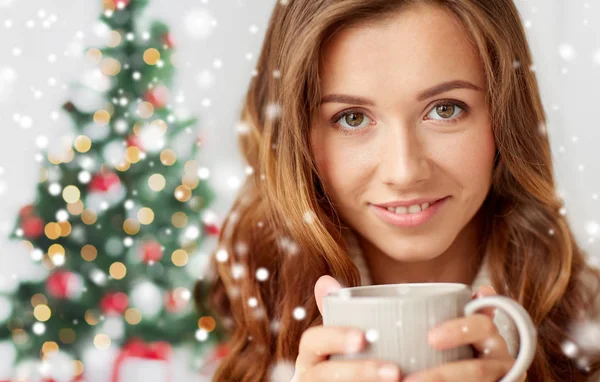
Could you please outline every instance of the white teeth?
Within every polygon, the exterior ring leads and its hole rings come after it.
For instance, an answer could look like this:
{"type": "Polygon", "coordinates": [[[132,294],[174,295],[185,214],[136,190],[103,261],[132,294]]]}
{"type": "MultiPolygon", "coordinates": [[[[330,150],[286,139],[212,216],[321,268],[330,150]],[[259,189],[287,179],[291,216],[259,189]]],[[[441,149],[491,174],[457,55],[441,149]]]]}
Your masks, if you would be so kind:
{"type": "Polygon", "coordinates": [[[408,210],[406,206],[399,206],[395,208],[395,213],[400,214],[405,214],[409,211],[408,210]]]}
{"type": "Polygon", "coordinates": [[[431,205],[427,202],[426,202],[419,205],[417,204],[406,207],[407,206],[388,207],[387,210],[391,212],[394,212],[398,214],[407,214],[417,213],[422,211],[428,208],[431,205]]]}
{"type": "Polygon", "coordinates": [[[412,205],[408,207],[408,212],[411,213],[416,213],[421,212],[421,208],[420,205],[412,205]]]}

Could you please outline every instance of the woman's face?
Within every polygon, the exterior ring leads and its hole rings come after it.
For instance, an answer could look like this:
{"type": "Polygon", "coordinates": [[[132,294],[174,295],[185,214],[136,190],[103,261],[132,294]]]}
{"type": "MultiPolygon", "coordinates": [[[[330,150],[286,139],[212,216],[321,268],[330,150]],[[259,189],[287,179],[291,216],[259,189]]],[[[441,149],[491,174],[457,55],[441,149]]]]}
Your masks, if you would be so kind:
{"type": "Polygon", "coordinates": [[[364,239],[390,257],[400,260],[428,260],[440,255],[454,242],[481,206],[490,188],[495,148],[490,119],[485,102],[485,76],[478,54],[468,42],[467,34],[455,20],[442,9],[429,6],[416,6],[402,11],[387,24],[376,27],[358,27],[341,31],[324,47],[320,70],[324,100],[311,126],[311,148],[320,175],[341,219],[364,239]],[[390,202],[410,203],[413,207],[399,208],[385,218],[380,216],[387,213],[375,206],[390,202]],[[414,199],[430,200],[447,199],[429,206],[415,206],[414,199]]]}

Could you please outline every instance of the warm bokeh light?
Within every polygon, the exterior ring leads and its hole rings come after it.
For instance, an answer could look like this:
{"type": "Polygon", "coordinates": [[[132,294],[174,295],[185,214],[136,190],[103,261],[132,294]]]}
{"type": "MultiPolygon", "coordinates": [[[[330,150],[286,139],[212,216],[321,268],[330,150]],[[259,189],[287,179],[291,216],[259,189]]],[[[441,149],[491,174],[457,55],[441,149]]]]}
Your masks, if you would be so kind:
{"type": "Polygon", "coordinates": [[[92,310],[87,310],[84,317],[85,317],[85,320],[89,325],[94,326],[98,324],[99,320],[99,314],[96,312],[92,310]]]}
{"type": "Polygon", "coordinates": [[[152,223],[154,219],[154,212],[151,208],[145,207],[143,207],[138,211],[137,216],[138,219],[141,224],[148,225],[152,223]]]}
{"type": "Polygon", "coordinates": [[[125,320],[131,325],[136,325],[141,322],[142,317],[141,313],[138,309],[134,308],[130,308],[126,310],[125,315],[125,320]]]}
{"type": "Polygon", "coordinates": [[[117,60],[111,57],[106,57],[101,60],[100,67],[100,69],[102,73],[108,76],[116,76],[121,70],[121,63],[117,60]]]}
{"type": "Polygon", "coordinates": [[[190,188],[186,186],[182,185],[179,185],[175,190],[174,194],[176,199],[181,202],[185,202],[189,200],[190,199],[192,194],[190,188]]]}
{"type": "Polygon", "coordinates": [[[143,56],[144,62],[149,65],[156,65],[156,64],[160,59],[160,53],[157,49],[153,48],[149,48],[144,52],[143,56]]]}
{"type": "Polygon", "coordinates": [[[174,164],[177,160],[177,156],[174,150],[170,149],[166,149],[161,152],[160,157],[161,163],[166,166],[170,166],[174,164]]]}
{"type": "Polygon", "coordinates": [[[196,189],[199,184],[200,179],[197,175],[193,174],[185,174],[182,178],[182,184],[191,189],[196,189]]]}
{"type": "Polygon", "coordinates": [[[96,259],[97,255],[97,250],[95,246],[89,244],[84,246],[83,246],[81,250],[81,255],[84,260],[88,261],[92,261],[96,259]]]}
{"type": "Polygon", "coordinates": [[[67,221],[57,222],[58,226],[59,225],[61,232],[61,236],[64,237],[68,236],[71,232],[71,224],[67,221]]]}
{"type": "Polygon", "coordinates": [[[112,48],[116,47],[121,43],[121,39],[122,39],[121,35],[118,31],[114,30],[113,29],[110,33],[109,40],[107,44],[107,46],[112,47],[112,48]]]}
{"type": "Polygon", "coordinates": [[[90,138],[84,135],[81,135],[76,138],[74,142],[74,146],[77,151],[81,153],[84,153],[90,150],[92,143],[90,138]]]}
{"type": "Polygon", "coordinates": [[[100,62],[102,58],[102,53],[99,49],[95,48],[91,48],[86,51],[86,57],[91,60],[95,63],[97,64],[100,63],[100,62]]]}
{"type": "Polygon", "coordinates": [[[61,236],[61,230],[60,225],[54,222],[51,222],[45,225],[45,234],[49,239],[54,240],[61,236]]]}
{"type": "Polygon", "coordinates": [[[59,346],[56,342],[52,341],[45,341],[41,349],[42,357],[44,357],[51,353],[55,352],[59,350],[59,346]]]}
{"type": "Polygon", "coordinates": [[[33,313],[34,311],[34,317],[39,321],[44,322],[49,320],[51,316],[51,312],[50,308],[46,305],[44,304],[40,304],[35,307],[33,313]]]}
{"type": "Polygon", "coordinates": [[[75,376],[77,377],[83,374],[84,370],[84,365],[82,361],[80,360],[74,360],[73,363],[74,361],[75,376]]]}
{"type": "Polygon", "coordinates": [[[65,250],[63,246],[59,244],[54,244],[49,247],[48,252],[48,256],[52,259],[54,259],[56,255],[57,256],[65,256],[65,250]]]}
{"type": "Polygon", "coordinates": [[[163,120],[161,119],[157,119],[153,121],[152,120],[151,126],[160,128],[163,133],[167,133],[168,127],[167,123],[163,120]]]}
{"type": "Polygon", "coordinates": [[[99,110],[94,113],[93,119],[95,123],[101,126],[105,126],[106,125],[110,122],[110,117],[111,119],[109,112],[105,110],[99,110]]]}
{"type": "Polygon", "coordinates": [[[130,162],[126,161],[124,161],[116,165],[115,168],[119,171],[123,172],[128,170],[131,166],[130,162]]]}
{"type": "Polygon", "coordinates": [[[123,231],[129,235],[133,235],[137,234],[140,230],[140,223],[136,220],[133,218],[129,218],[125,220],[123,224],[123,231]]]}
{"type": "Polygon", "coordinates": [[[187,215],[183,212],[177,212],[172,215],[172,223],[174,227],[178,228],[182,228],[186,226],[188,221],[188,219],[187,215]]]}
{"type": "Polygon", "coordinates": [[[82,213],[84,208],[84,205],[82,201],[80,200],[79,200],[74,203],[69,203],[67,206],[67,210],[73,215],[78,215],[82,213]]]}
{"type": "Polygon", "coordinates": [[[148,184],[151,190],[158,192],[164,189],[165,185],[166,185],[166,181],[164,176],[160,174],[154,174],[150,176],[148,180],[148,184]]]}
{"type": "Polygon", "coordinates": [[[68,185],[70,186],[65,187],[62,192],[63,199],[68,203],[74,203],[80,199],[80,191],[77,187],[73,185],[68,185]]]}
{"type": "Polygon", "coordinates": [[[94,224],[97,220],[97,215],[94,211],[87,209],[85,209],[82,214],[82,216],[81,218],[84,223],[88,225],[94,224]]]}
{"type": "Polygon", "coordinates": [[[213,317],[209,316],[202,316],[198,321],[198,328],[206,330],[208,332],[210,332],[214,330],[216,326],[216,323],[213,317]]]}
{"type": "Polygon", "coordinates": [[[34,294],[31,298],[31,304],[34,308],[38,305],[45,304],[43,305],[47,305],[48,302],[46,296],[42,295],[44,294],[36,293],[38,294],[34,294]]]}
{"type": "Polygon", "coordinates": [[[185,266],[188,262],[189,257],[187,252],[182,249],[178,249],[173,252],[171,257],[173,264],[180,267],[185,266]]]}
{"type": "Polygon", "coordinates": [[[138,147],[134,146],[131,146],[126,149],[126,160],[130,163],[136,163],[140,161],[141,157],[141,151],[138,147]]]}
{"type": "Polygon", "coordinates": [[[97,348],[101,350],[105,350],[109,348],[111,344],[111,341],[109,337],[105,334],[97,334],[94,338],[94,344],[97,348]]]}
{"type": "Polygon", "coordinates": [[[123,263],[119,262],[115,262],[110,266],[109,271],[110,275],[115,279],[120,280],[124,278],[126,276],[127,270],[126,266],[123,263]]]}
{"type": "Polygon", "coordinates": [[[71,328],[61,328],[59,332],[59,338],[62,343],[67,344],[71,344],[75,342],[76,336],[76,332],[71,328]]]}
{"type": "Polygon", "coordinates": [[[151,118],[154,113],[154,107],[151,103],[147,102],[142,102],[138,105],[137,112],[138,116],[142,118],[151,118]]]}

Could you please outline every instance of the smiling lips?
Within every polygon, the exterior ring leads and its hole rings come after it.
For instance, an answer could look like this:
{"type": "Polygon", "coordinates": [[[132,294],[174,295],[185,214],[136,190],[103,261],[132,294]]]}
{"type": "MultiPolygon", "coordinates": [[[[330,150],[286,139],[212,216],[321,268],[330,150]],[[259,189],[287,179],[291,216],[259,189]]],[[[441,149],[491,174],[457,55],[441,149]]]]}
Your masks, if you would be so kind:
{"type": "Polygon", "coordinates": [[[440,199],[431,198],[427,199],[416,199],[405,202],[392,202],[380,205],[371,205],[369,206],[377,216],[385,222],[396,226],[407,227],[413,227],[423,224],[431,219],[435,214],[445,203],[449,197],[445,197],[440,199]]]}
{"type": "Polygon", "coordinates": [[[438,197],[436,198],[424,198],[414,199],[406,201],[397,201],[380,204],[376,204],[377,207],[386,208],[388,211],[398,213],[398,214],[417,213],[423,211],[430,207],[431,205],[440,200],[444,197],[438,197]]]}

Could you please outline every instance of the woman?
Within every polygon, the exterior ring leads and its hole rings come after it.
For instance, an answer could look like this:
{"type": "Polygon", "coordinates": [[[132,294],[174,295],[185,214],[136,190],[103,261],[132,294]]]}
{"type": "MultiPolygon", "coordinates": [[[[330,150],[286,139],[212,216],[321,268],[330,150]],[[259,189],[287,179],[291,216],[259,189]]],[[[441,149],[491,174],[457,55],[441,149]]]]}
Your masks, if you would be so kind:
{"type": "MultiPolygon", "coordinates": [[[[561,211],[561,202],[556,196],[549,143],[545,131],[545,116],[525,34],[512,0],[288,0],[276,4],[241,116],[247,130],[240,138],[242,152],[253,169],[223,225],[214,262],[217,273],[211,299],[231,328],[230,353],[215,373],[214,381],[252,381],[277,380],[273,366],[289,365],[296,381],[355,381],[400,380],[403,371],[383,366],[382,362],[328,360],[330,354],[350,350],[345,346],[352,329],[321,327],[320,298],[330,290],[344,286],[409,282],[462,282],[485,294],[507,295],[523,305],[538,328],[538,349],[525,381],[589,381],[600,366],[598,347],[581,345],[574,350],[564,351],[565,345],[577,345],[575,328],[598,317],[599,272],[588,265],[561,211]]],[[[431,345],[442,348],[469,342],[477,351],[477,358],[426,371],[416,380],[467,381],[497,381],[511,367],[518,345],[509,325],[488,311],[447,325],[431,345]],[[488,355],[480,344],[489,339],[500,340],[488,355]],[[461,336],[456,327],[469,326],[469,335],[461,336]]],[[[364,345],[364,337],[358,336],[354,352],[364,345]]]]}

